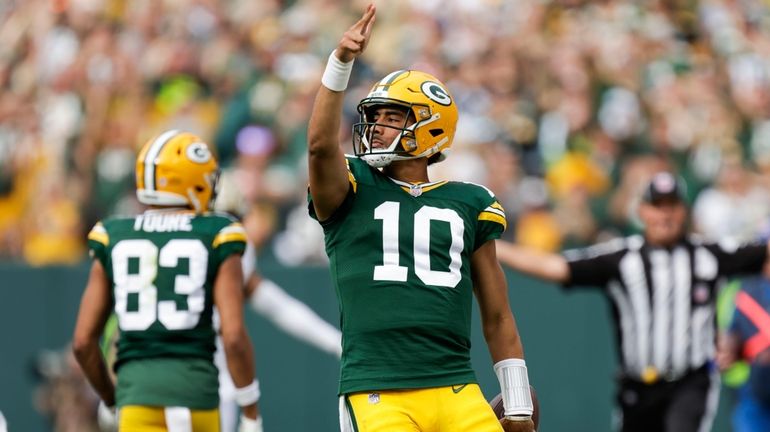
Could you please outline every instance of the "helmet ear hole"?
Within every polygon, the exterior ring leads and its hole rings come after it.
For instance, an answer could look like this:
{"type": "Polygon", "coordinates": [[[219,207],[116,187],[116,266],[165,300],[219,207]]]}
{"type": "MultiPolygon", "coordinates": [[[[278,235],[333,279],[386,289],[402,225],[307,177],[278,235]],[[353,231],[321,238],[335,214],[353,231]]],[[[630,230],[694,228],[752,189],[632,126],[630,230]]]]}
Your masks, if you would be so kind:
{"type": "Polygon", "coordinates": [[[444,130],[442,129],[430,129],[429,132],[432,136],[432,137],[436,137],[444,133],[444,130]]]}
{"type": "Polygon", "coordinates": [[[199,185],[196,185],[195,188],[196,192],[201,193],[203,193],[205,190],[205,188],[199,185]]]}

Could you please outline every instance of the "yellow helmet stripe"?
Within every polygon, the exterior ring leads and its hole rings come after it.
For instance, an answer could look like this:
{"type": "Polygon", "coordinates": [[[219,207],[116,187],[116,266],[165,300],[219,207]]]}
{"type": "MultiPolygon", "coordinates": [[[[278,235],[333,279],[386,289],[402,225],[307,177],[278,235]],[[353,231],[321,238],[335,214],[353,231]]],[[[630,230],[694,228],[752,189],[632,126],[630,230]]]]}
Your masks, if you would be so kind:
{"type": "Polygon", "coordinates": [[[144,160],[144,186],[146,190],[155,190],[156,167],[155,162],[163,147],[175,136],[180,132],[176,130],[170,130],[158,136],[150,146],[144,160]]]}

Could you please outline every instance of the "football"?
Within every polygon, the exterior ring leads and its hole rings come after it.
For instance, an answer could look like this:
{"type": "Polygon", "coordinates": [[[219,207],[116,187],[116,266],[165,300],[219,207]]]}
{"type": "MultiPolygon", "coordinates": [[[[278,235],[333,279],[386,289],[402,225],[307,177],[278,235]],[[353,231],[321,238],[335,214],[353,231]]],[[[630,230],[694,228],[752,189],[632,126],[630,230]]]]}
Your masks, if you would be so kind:
{"type": "MultiPolygon", "coordinates": [[[[503,402],[501,394],[497,394],[489,403],[498,419],[502,419],[504,415],[504,411],[503,402]]],[[[535,390],[531,385],[530,389],[533,405],[533,410],[532,419],[536,430],[539,429],[539,405],[535,390]]]]}

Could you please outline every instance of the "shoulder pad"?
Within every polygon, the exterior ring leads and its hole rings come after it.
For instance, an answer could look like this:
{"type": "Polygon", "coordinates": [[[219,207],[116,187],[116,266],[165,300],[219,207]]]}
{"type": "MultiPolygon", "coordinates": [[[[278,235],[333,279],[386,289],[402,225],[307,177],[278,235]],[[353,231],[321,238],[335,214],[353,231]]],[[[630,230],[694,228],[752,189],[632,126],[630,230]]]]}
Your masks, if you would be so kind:
{"type": "Polygon", "coordinates": [[[212,217],[219,217],[227,219],[232,222],[238,222],[241,220],[233,214],[225,211],[209,211],[201,214],[203,215],[201,216],[212,217]]]}
{"type": "Polygon", "coordinates": [[[87,239],[100,243],[106,246],[109,244],[109,235],[103,223],[99,220],[94,226],[88,234],[87,239]]]}
{"type": "Polygon", "coordinates": [[[483,185],[471,182],[467,182],[463,181],[465,182],[457,182],[460,183],[471,185],[484,190],[490,197],[495,198],[495,195],[490,189],[483,185]]]}
{"type": "Polygon", "coordinates": [[[234,242],[240,242],[247,243],[247,237],[244,227],[238,222],[233,222],[219,230],[213,240],[212,245],[215,248],[225,243],[234,242]]]}

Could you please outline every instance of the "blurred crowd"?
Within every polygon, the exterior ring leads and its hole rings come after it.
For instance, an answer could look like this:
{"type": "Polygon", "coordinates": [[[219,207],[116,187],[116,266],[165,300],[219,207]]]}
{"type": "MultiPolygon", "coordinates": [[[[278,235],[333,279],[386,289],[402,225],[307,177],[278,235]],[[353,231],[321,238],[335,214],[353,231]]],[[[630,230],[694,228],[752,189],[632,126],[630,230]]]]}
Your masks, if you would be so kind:
{"type": "Polygon", "coordinates": [[[99,432],[96,409],[99,402],[99,397],[87,381],[72,352],[71,347],[68,345],[60,350],[44,350],[38,353],[35,358],[31,360],[29,365],[31,374],[36,378],[37,385],[33,394],[33,402],[36,410],[47,419],[48,430],[56,432],[99,432]]]}
{"type": "MultiPolygon", "coordinates": [[[[523,0],[390,0],[380,2],[372,43],[357,64],[347,93],[346,122],[340,130],[340,141],[347,149],[358,102],[374,81],[394,69],[417,68],[434,74],[447,84],[461,109],[458,130],[449,160],[433,167],[432,179],[454,179],[485,184],[496,193],[510,218],[506,238],[551,251],[586,244],[639,229],[633,215],[638,191],[654,170],[674,169],[687,183],[693,228],[709,237],[749,240],[765,229],[770,209],[770,10],[764,0],[645,1],[523,0]]],[[[218,207],[239,214],[282,263],[293,265],[324,260],[321,230],[306,214],[305,136],[309,113],[325,62],[345,28],[365,9],[368,0],[4,0],[0,4],[0,257],[38,265],[79,262],[85,255],[85,233],[100,217],[137,212],[133,174],[136,151],[149,137],[171,127],[197,132],[213,146],[224,168],[218,207]]]]}

